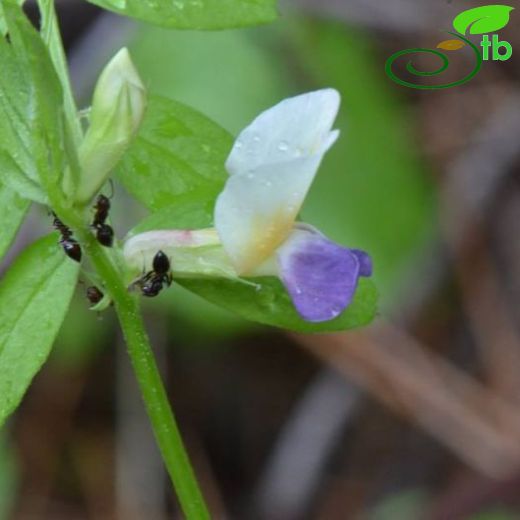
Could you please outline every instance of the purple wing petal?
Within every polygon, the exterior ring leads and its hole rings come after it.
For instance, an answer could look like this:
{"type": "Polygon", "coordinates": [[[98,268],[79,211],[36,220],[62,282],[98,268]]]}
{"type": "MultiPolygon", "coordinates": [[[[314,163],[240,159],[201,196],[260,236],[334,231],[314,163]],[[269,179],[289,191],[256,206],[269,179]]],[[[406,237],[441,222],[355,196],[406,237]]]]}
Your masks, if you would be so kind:
{"type": "Polygon", "coordinates": [[[289,294],[299,314],[306,320],[310,322],[328,321],[338,316],[351,302],[356,290],[358,277],[360,273],[360,263],[355,253],[330,241],[324,235],[296,229],[291,236],[278,251],[279,275],[289,294]]]}
{"type": "Polygon", "coordinates": [[[357,258],[360,266],[359,272],[359,276],[368,277],[372,275],[373,268],[372,267],[372,261],[370,256],[365,252],[361,250],[355,249],[349,249],[357,258]]]}

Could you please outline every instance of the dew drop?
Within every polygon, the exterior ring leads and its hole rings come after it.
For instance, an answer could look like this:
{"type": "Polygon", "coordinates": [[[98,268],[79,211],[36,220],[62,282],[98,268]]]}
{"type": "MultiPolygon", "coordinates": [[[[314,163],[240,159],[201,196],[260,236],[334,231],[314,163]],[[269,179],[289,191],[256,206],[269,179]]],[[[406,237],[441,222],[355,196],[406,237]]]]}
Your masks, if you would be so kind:
{"type": "Polygon", "coordinates": [[[288,150],[289,146],[287,142],[285,141],[281,141],[278,145],[278,150],[282,152],[286,152],[288,150]]]}
{"type": "Polygon", "coordinates": [[[238,140],[235,143],[235,148],[240,149],[244,146],[243,145],[242,141],[238,140]]]}
{"type": "Polygon", "coordinates": [[[341,313],[341,309],[337,307],[333,307],[330,312],[331,319],[336,317],[341,313]]]}
{"type": "Polygon", "coordinates": [[[261,139],[260,138],[258,135],[254,135],[253,138],[253,142],[255,143],[259,143],[261,139]]]}

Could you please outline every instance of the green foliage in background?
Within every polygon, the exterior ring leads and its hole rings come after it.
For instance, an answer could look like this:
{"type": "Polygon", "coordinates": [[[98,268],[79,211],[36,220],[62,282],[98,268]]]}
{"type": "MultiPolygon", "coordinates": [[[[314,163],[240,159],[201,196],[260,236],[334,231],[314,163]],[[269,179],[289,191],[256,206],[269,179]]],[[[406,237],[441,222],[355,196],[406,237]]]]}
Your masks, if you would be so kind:
{"type": "Polygon", "coordinates": [[[120,14],[130,16],[151,23],[171,28],[209,30],[231,28],[262,24],[274,21],[277,17],[276,0],[172,0],[168,1],[160,0],[89,0],[95,4],[120,14]]]}

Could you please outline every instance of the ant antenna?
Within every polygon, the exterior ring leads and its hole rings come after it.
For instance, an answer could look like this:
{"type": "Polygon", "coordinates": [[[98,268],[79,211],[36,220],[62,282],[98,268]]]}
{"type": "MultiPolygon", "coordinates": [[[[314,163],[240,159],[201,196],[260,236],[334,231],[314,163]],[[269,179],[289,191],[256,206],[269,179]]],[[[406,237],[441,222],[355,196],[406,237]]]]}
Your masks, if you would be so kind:
{"type": "Polygon", "coordinates": [[[112,199],[114,195],[114,183],[112,178],[110,178],[109,177],[108,182],[110,186],[110,195],[107,197],[110,199],[112,199]]]}

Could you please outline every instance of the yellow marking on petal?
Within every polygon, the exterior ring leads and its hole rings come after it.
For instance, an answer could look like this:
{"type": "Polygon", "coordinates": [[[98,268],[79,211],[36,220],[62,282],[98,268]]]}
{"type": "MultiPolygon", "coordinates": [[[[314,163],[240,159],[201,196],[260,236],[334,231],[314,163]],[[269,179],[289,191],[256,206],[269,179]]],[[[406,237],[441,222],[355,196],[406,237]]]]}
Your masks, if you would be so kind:
{"type": "Polygon", "coordinates": [[[245,253],[236,265],[237,270],[239,274],[248,274],[270,257],[274,252],[288,237],[293,227],[296,216],[298,212],[298,208],[282,208],[267,221],[261,217],[253,226],[253,232],[248,243],[244,247],[245,253]]]}
{"type": "Polygon", "coordinates": [[[463,41],[457,39],[454,39],[450,40],[445,40],[441,42],[436,47],[445,50],[452,51],[460,49],[466,45],[463,41]]]}

